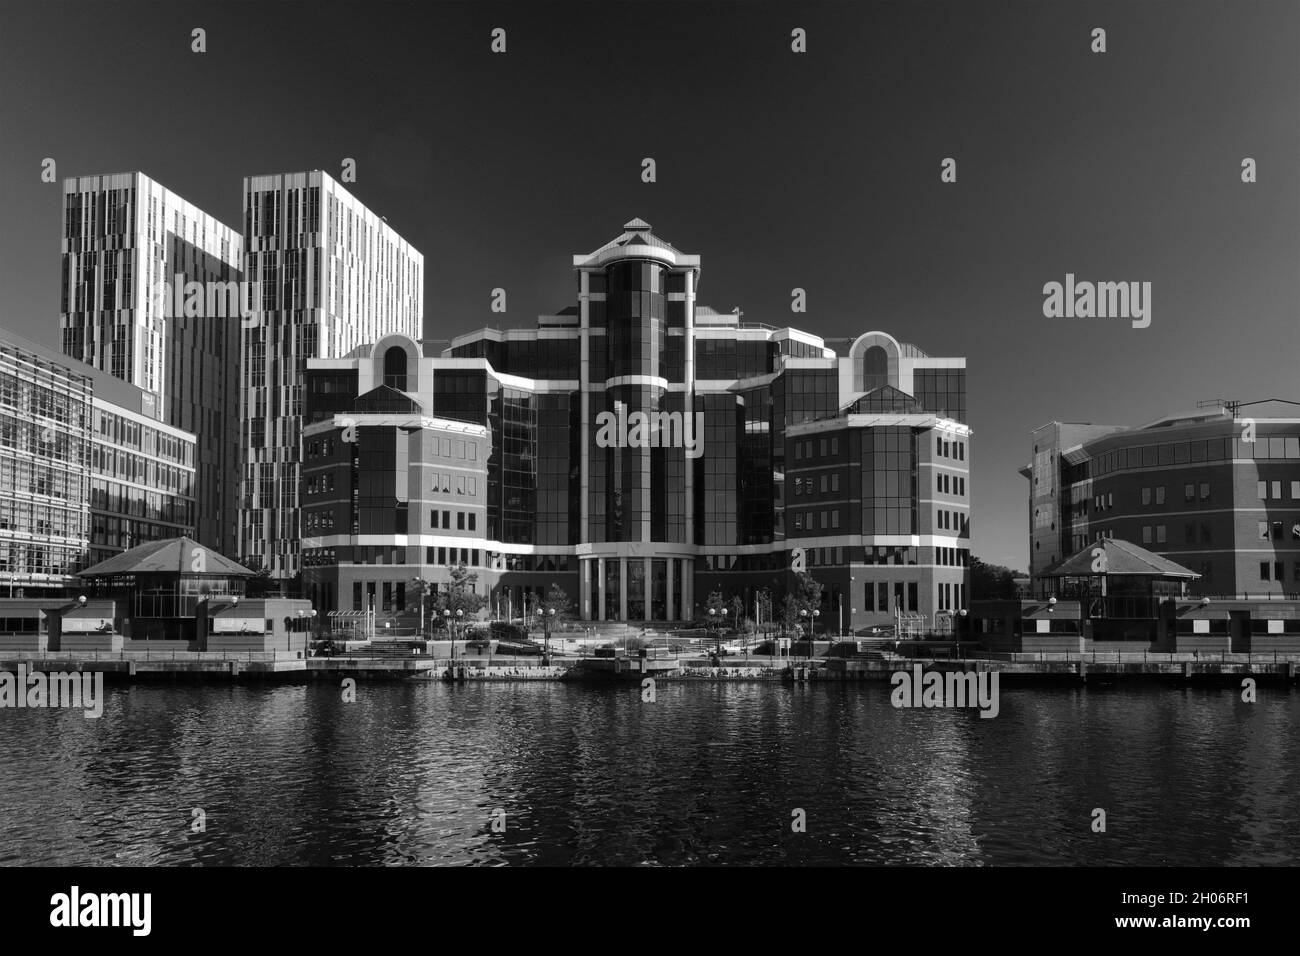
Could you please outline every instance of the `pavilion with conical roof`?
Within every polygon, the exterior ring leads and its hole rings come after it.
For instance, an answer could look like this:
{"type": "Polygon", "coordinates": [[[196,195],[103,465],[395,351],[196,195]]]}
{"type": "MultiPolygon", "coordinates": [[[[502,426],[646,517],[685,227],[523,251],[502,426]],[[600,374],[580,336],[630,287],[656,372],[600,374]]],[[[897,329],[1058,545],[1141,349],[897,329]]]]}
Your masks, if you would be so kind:
{"type": "Polygon", "coordinates": [[[1043,597],[1062,597],[1083,601],[1089,618],[1155,618],[1159,602],[1185,596],[1187,583],[1199,578],[1199,574],[1167,558],[1125,540],[1106,537],[1097,540],[1048,568],[1037,580],[1037,586],[1043,597]]]}

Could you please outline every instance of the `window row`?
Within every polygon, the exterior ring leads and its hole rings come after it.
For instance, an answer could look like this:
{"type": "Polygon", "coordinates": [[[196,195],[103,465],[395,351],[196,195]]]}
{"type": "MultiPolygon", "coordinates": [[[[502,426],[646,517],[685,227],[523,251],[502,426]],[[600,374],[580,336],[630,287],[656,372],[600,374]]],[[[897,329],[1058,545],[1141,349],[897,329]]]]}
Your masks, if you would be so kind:
{"type": "Polygon", "coordinates": [[[966,513],[939,508],[936,512],[936,529],[954,531],[963,535],[967,534],[969,530],[969,517],[966,513]]]}
{"type": "Polygon", "coordinates": [[[961,441],[946,439],[941,436],[936,436],[936,455],[940,457],[948,458],[961,461],[965,461],[965,443],[961,441]]]}
{"type": "Polygon", "coordinates": [[[828,456],[834,456],[839,454],[839,437],[830,437],[817,440],[810,439],[795,442],[794,449],[794,460],[814,458],[814,444],[816,443],[818,457],[824,458],[828,456]]]}
{"type": "MultiPolygon", "coordinates": [[[[1283,481],[1261,481],[1257,482],[1257,491],[1259,500],[1284,500],[1282,492],[1283,481]]],[[[1289,481],[1290,500],[1300,500],[1300,480],[1289,481]]]]}
{"type": "MultiPolygon", "coordinates": [[[[452,530],[452,511],[446,510],[432,509],[430,513],[431,519],[431,527],[437,529],[452,530]]],[[[471,512],[455,511],[455,530],[467,531],[476,531],[476,513],[471,512]]]]}
{"type": "Polygon", "coordinates": [[[457,494],[467,494],[472,496],[477,494],[477,478],[473,476],[458,475],[454,476],[448,473],[433,473],[431,491],[451,494],[453,490],[457,494]]]}
{"type": "Polygon", "coordinates": [[[961,496],[965,496],[966,479],[963,475],[952,475],[948,473],[936,473],[936,492],[961,496]]]}
{"type": "Polygon", "coordinates": [[[796,476],[794,480],[794,496],[815,493],[814,488],[818,489],[820,493],[839,492],[840,488],[840,476],[838,472],[823,474],[815,478],[811,476],[807,477],[796,476]]]}
{"type": "MultiPolygon", "coordinates": [[[[1285,573],[1285,562],[1281,561],[1269,562],[1260,562],[1260,580],[1265,581],[1272,580],[1282,582],[1286,580],[1285,573]]],[[[1293,580],[1300,583],[1300,562],[1294,562],[1293,580]]]]}
{"type": "Polygon", "coordinates": [[[793,526],[795,531],[812,530],[838,529],[840,525],[840,513],[838,509],[828,511],[824,510],[820,512],[820,524],[817,523],[818,512],[793,512],[793,526]]]}
{"type": "MultiPolygon", "coordinates": [[[[1284,536],[1284,522],[1279,520],[1271,521],[1260,521],[1257,524],[1259,540],[1281,540],[1284,536]]],[[[1300,519],[1296,519],[1290,526],[1290,539],[1295,540],[1300,540],[1300,519]]]]}

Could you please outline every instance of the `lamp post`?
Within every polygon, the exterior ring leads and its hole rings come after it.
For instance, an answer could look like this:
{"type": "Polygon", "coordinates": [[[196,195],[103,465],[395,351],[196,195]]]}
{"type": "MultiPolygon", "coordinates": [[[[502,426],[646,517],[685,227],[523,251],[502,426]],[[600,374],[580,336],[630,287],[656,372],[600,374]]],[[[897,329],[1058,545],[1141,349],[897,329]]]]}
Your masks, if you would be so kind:
{"type": "Polygon", "coordinates": [[[549,664],[549,639],[551,631],[555,618],[556,610],[553,606],[545,610],[544,615],[544,644],[543,665],[549,664]]]}
{"type": "MultiPolygon", "coordinates": [[[[458,630],[461,626],[461,622],[464,614],[463,609],[459,608],[455,611],[456,619],[455,625],[458,630]]],[[[455,646],[455,631],[453,631],[452,646],[452,656],[454,660],[455,646]]]]}
{"type": "Polygon", "coordinates": [[[444,621],[451,640],[451,659],[454,660],[454,654],[455,648],[454,635],[452,631],[451,616],[451,610],[448,608],[443,610],[444,621]]]}
{"type": "Polygon", "coordinates": [[[425,635],[425,616],[424,612],[425,592],[425,583],[422,578],[417,577],[412,580],[417,585],[419,592],[419,636],[422,641],[425,635]]]}

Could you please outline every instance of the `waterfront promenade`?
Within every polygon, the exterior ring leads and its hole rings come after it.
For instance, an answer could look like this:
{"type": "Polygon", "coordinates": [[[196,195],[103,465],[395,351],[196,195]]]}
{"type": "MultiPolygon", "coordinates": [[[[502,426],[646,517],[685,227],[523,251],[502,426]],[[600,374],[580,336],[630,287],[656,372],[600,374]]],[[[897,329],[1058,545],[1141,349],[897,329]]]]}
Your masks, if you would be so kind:
{"type": "Polygon", "coordinates": [[[1105,651],[1049,654],[965,653],[960,656],[912,656],[878,652],[848,657],[806,657],[728,656],[716,659],[707,654],[666,659],[553,656],[545,665],[537,656],[460,656],[454,659],[413,653],[407,656],[361,649],[339,656],[305,658],[295,652],[209,652],[174,650],[135,650],[116,652],[38,651],[0,653],[0,670],[13,672],[21,663],[28,672],[99,671],[111,680],[186,679],[205,681],[252,680],[435,680],[453,678],[458,681],[619,680],[639,682],[650,676],[657,680],[768,681],[889,681],[893,674],[917,664],[940,671],[996,672],[1008,683],[1134,680],[1188,681],[1237,681],[1246,677],[1295,683],[1300,669],[1300,653],[1206,654],[1105,651]]]}

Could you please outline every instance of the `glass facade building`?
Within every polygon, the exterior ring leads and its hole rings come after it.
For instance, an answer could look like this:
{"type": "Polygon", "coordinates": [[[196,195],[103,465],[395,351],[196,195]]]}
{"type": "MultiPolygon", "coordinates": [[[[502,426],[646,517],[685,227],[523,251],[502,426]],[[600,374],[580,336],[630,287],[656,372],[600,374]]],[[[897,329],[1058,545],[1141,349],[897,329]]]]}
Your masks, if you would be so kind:
{"type": "Polygon", "coordinates": [[[0,597],[60,595],[75,584],[74,574],[126,549],[145,542],[193,534],[195,515],[195,436],[160,422],[153,395],[9,332],[0,330],[0,597]]]}
{"type": "MultiPolygon", "coordinates": [[[[808,332],[751,322],[697,303],[701,257],[684,253],[633,219],[616,239],[573,260],[577,302],[525,329],[486,329],[460,336],[439,354],[423,354],[411,338],[392,335],[343,359],[308,359],[304,413],[309,436],[337,434],[386,381],[385,356],[398,349],[409,358],[406,449],[377,452],[385,467],[414,468],[416,435],[459,424],[482,429],[482,518],[454,544],[475,556],[482,586],[502,608],[520,609],[554,582],[564,588],[587,620],[674,621],[693,619],[712,590],[752,605],[757,590],[767,589],[778,601],[804,567],[824,585],[823,625],[855,630],[892,621],[898,612],[934,618],[964,608],[968,575],[970,431],[965,421],[965,359],[933,357],[882,332],[868,332],[836,348],[808,332]]],[[[370,543],[403,551],[388,579],[445,579],[446,549],[453,546],[441,527],[409,531],[403,540],[363,516],[353,532],[339,516],[330,533],[304,533],[320,585],[353,574],[341,556],[370,543]]],[[[334,610],[367,610],[366,593],[340,589],[334,610]]]]}
{"type": "MultiPolygon", "coordinates": [[[[143,174],[135,173],[69,178],[63,184],[61,347],[64,354],[150,393],[160,421],[197,437],[190,466],[196,473],[194,535],[199,542],[229,556],[237,553],[239,339],[243,242],[241,234],[143,174]]],[[[103,531],[106,538],[144,541],[136,524],[164,520],[159,509],[143,504],[143,513],[123,512],[123,521],[109,520],[103,531]]]]}
{"type": "Polygon", "coordinates": [[[240,469],[239,554],[242,564],[267,570],[275,579],[293,578],[300,570],[300,539],[303,533],[300,497],[305,374],[308,360],[338,358],[393,331],[416,339],[423,333],[423,257],[380,217],[324,172],[312,172],[246,177],[243,189],[245,251],[244,273],[260,292],[260,300],[241,330],[239,374],[240,469]]]}

